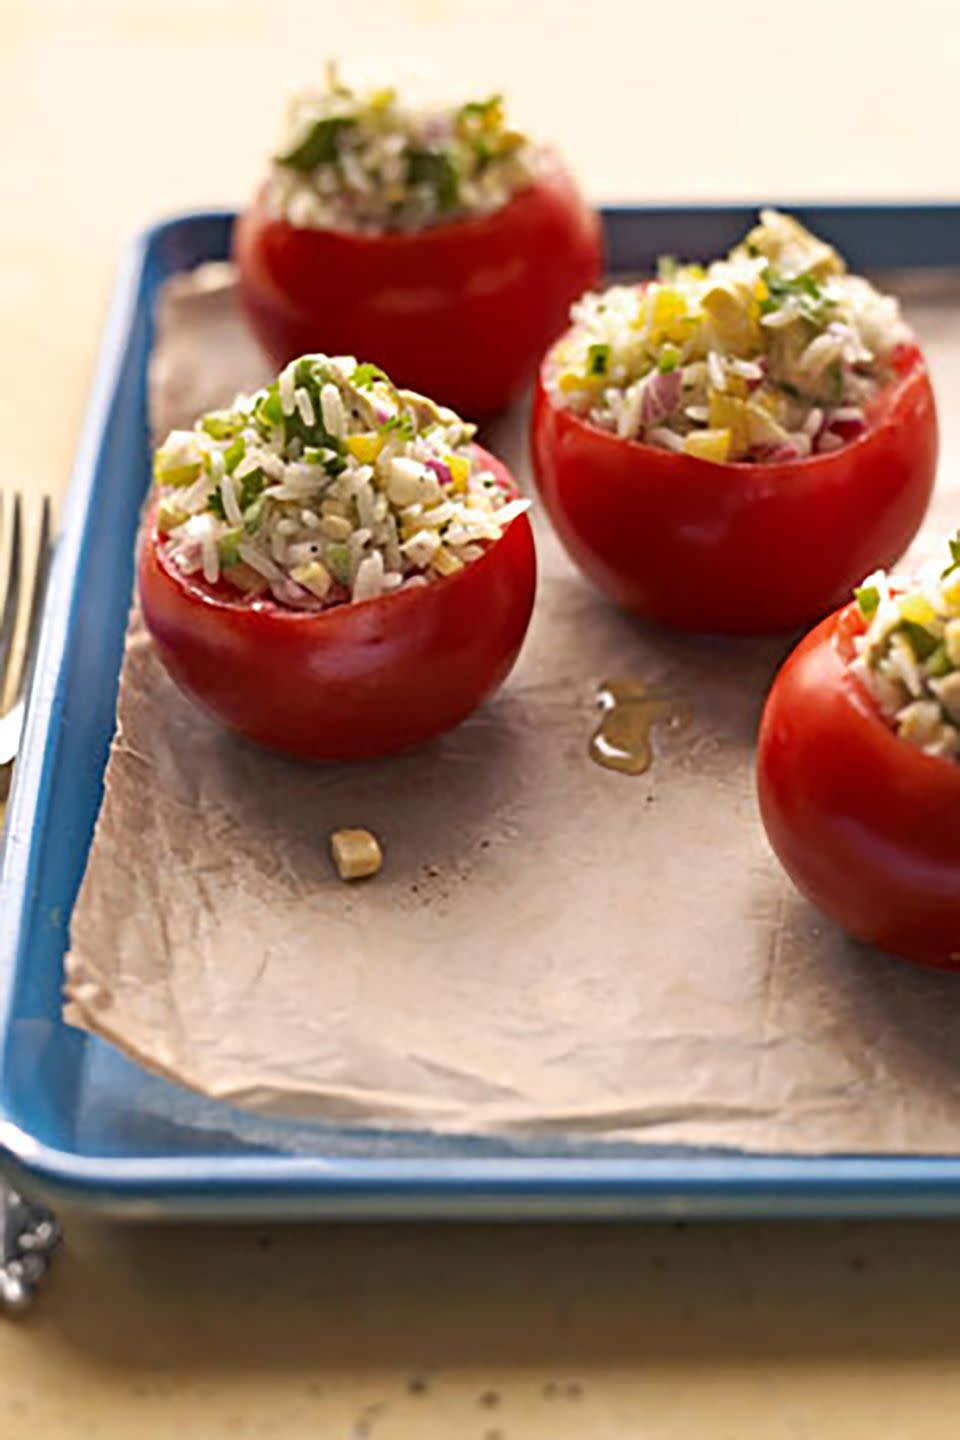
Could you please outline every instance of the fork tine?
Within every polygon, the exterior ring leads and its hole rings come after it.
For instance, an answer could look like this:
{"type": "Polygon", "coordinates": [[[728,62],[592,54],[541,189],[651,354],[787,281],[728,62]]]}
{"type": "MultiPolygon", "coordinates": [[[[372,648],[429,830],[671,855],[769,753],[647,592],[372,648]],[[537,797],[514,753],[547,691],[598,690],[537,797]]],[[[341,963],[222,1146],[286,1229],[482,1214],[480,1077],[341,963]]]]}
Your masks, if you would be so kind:
{"type": "Polygon", "coordinates": [[[29,671],[36,654],[37,642],[42,614],[43,604],[51,558],[52,507],[50,497],[45,495],[43,500],[32,589],[21,673],[17,685],[18,695],[24,691],[29,680],[29,671]]]}
{"type": "Polygon", "coordinates": [[[22,509],[20,493],[13,497],[12,529],[6,589],[3,601],[3,608],[0,614],[0,713],[2,713],[6,677],[11,660],[21,597],[22,537],[22,509]]]}

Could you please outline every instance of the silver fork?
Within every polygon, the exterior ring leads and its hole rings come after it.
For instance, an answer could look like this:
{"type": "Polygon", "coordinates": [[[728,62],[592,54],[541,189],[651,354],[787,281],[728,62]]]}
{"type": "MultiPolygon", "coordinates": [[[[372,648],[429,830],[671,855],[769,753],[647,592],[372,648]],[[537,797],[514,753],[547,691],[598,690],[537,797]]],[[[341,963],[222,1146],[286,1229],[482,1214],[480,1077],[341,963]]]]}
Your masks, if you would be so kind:
{"type": "MultiPolygon", "coordinates": [[[[0,802],[5,796],[22,734],[26,693],[36,649],[51,552],[51,502],[44,496],[32,567],[26,566],[22,496],[18,493],[9,498],[0,493],[0,558],[6,552],[6,568],[0,571],[0,802]],[[24,630],[22,644],[17,645],[20,630],[24,630]]],[[[50,1212],[25,1200],[0,1176],[0,1307],[16,1311],[28,1305],[60,1237],[59,1225],[50,1212]]]]}
{"type": "MultiPolygon", "coordinates": [[[[26,689],[35,653],[51,551],[51,504],[48,496],[43,499],[33,567],[24,566],[23,503],[21,495],[17,493],[7,499],[0,493],[0,554],[5,541],[4,530],[10,528],[5,583],[0,573],[0,735],[0,781],[9,782],[9,774],[18,749],[23,726],[26,689]],[[17,645],[21,616],[25,616],[26,630],[22,647],[17,645]],[[31,586],[28,578],[31,567],[33,577],[31,586]]],[[[6,788],[0,783],[0,797],[6,788]]]]}

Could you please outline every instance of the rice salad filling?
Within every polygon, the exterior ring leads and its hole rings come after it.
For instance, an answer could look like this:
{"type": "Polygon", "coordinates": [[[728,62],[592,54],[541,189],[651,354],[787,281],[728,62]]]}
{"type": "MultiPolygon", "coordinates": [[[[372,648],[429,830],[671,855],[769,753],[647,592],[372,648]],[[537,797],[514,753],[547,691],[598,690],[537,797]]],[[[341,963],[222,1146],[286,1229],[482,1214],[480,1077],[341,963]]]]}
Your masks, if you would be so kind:
{"type": "Polygon", "coordinates": [[[291,103],[287,133],[270,169],[264,199],[268,213],[301,228],[329,228],[360,232],[409,231],[489,213],[499,209],[537,177],[542,155],[521,132],[508,126],[500,95],[445,108],[416,108],[404,102],[393,88],[355,90],[341,81],[335,67],[329,68],[325,89],[299,93],[291,103]]]}
{"type": "Polygon", "coordinates": [[[572,309],[572,328],[552,350],[545,378],[556,402],[620,437],[718,462],[781,462],[837,450],[867,431],[869,401],[891,376],[894,352],[911,337],[894,298],[879,293],[866,279],[848,273],[839,254],[788,215],[764,209],[758,225],[724,258],[705,266],[661,259],[656,280],[644,286],[620,285],[583,297],[572,309]]]}
{"type": "Polygon", "coordinates": [[[930,755],[960,760],[960,530],[949,542],[950,562],[944,570],[942,561],[927,566],[912,589],[894,588],[884,571],[871,575],[855,593],[867,629],[856,641],[856,656],[850,667],[874,698],[898,737],[930,755]]]}
{"type": "Polygon", "coordinates": [[[190,431],[174,430],[155,454],[154,475],[158,499],[156,524],[166,560],[185,576],[198,575],[209,585],[222,584],[256,603],[263,597],[295,610],[316,611],[338,604],[367,600],[449,576],[475,561],[530,504],[505,491],[499,478],[483,465],[471,443],[476,428],[424,397],[397,389],[378,367],[349,358],[318,355],[303,356],[287,365],[275,382],[249,396],[238,396],[231,408],[205,414],[190,431]]]}

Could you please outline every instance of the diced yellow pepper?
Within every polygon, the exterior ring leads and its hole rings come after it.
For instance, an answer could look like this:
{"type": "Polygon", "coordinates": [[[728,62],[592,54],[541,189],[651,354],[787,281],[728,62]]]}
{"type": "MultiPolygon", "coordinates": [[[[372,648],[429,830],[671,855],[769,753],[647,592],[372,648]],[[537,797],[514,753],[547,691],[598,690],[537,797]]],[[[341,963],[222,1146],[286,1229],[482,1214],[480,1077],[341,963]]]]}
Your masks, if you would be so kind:
{"type": "Polygon", "coordinates": [[[668,287],[656,287],[652,293],[651,315],[650,317],[651,329],[654,335],[668,332],[674,321],[687,315],[687,303],[683,296],[677,291],[668,287]]]}
{"type": "Polygon", "coordinates": [[[947,605],[953,612],[960,613],[960,567],[945,577],[941,586],[944,599],[947,605]]]}
{"type": "Polygon", "coordinates": [[[900,602],[899,608],[902,618],[922,626],[927,626],[936,620],[936,610],[926,597],[918,592],[904,596],[900,602]]]}
{"type": "Polygon", "coordinates": [[[431,562],[432,567],[439,574],[445,577],[451,575],[464,568],[463,562],[442,544],[435,554],[431,562]]]}
{"type": "Polygon", "coordinates": [[[374,432],[369,432],[350,436],[346,440],[346,445],[352,456],[362,464],[372,464],[378,457],[385,443],[385,438],[374,432]]]}
{"type": "Polygon", "coordinates": [[[748,408],[743,400],[712,389],[709,398],[709,425],[712,430],[729,433],[730,439],[730,450],[735,454],[741,454],[750,448],[750,420],[748,408]]]}
{"type": "Polygon", "coordinates": [[[564,393],[569,393],[579,390],[589,390],[594,389],[603,384],[603,376],[591,376],[575,371],[570,370],[560,373],[557,382],[558,388],[564,393]]]}
{"type": "Polygon", "coordinates": [[[470,461],[466,456],[448,455],[446,461],[451,477],[453,492],[459,494],[466,493],[470,471],[470,461]]]}
{"type": "Polygon", "coordinates": [[[686,453],[701,459],[721,463],[727,460],[731,446],[731,432],[725,429],[707,429],[693,432],[686,436],[684,443],[686,453]]]}
{"type": "Polygon", "coordinates": [[[758,277],[754,286],[754,298],[758,303],[762,303],[769,298],[769,289],[767,283],[762,277],[758,277]]]}
{"type": "Polygon", "coordinates": [[[955,666],[960,667],[960,618],[947,622],[944,639],[948,657],[955,666]]]}

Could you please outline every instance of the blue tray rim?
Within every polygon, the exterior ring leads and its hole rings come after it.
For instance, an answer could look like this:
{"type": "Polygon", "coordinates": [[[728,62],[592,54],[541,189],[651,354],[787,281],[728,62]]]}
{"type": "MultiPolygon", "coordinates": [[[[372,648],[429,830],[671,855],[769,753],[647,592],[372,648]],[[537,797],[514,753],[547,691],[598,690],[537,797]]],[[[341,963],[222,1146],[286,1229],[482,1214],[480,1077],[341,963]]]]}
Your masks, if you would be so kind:
{"type": "MultiPolygon", "coordinates": [[[[942,1214],[960,1209],[960,1157],[726,1154],[640,1154],[631,1158],[502,1156],[482,1159],[436,1156],[402,1159],[371,1156],[265,1155],[123,1158],[79,1154],[41,1142],[20,1125],[0,1094],[0,1161],[28,1182],[82,1205],[137,1211],[135,1202],[196,1213],[203,1196],[229,1212],[231,1202],[313,1200],[317,1211],[360,1213],[370,1201],[392,1213],[414,1205],[416,1214],[522,1213],[525,1200],[540,1214],[555,1208],[567,1218],[604,1212],[659,1214],[942,1214]]],[[[39,851],[31,841],[50,813],[49,760],[56,748],[62,701],[61,681],[79,604],[77,583],[90,526],[90,498],[149,258],[178,230],[207,222],[232,223],[235,211],[214,209],[171,215],[142,230],[127,247],[114,288],[62,515],[18,771],[10,798],[0,870],[0,1037],[11,1023],[18,940],[35,877],[39,851]]],[[[948,264],[951,255],[960,259],[960,204],[939,201],[926,204],[797,205],[787,207],[812,221],[852,222],[857,233],[894,217],[921,238],[920,253],[899,260],[904,267],[948,264]]],[[[652,227],[702,218],[738,224],[758,207],[738,202],[719,205],[636,206],[627,204],[602,207],[616,261],[618,229],[641,218],[652,227]]]]}

